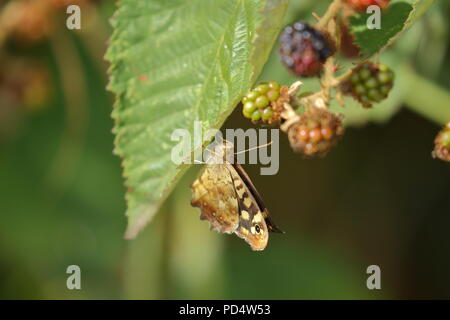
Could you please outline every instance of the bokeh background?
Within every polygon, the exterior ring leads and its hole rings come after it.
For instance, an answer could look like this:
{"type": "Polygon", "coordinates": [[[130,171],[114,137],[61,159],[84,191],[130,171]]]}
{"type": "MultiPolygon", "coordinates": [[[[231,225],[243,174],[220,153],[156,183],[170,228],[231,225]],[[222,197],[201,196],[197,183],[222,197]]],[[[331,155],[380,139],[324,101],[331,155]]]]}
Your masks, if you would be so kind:
{"type": "MultiPolygon", "coordinates": [[[[349,107],[346,111],[349,126],[342,141],[325,159],[307,160],[292,152],[285,136],[281,135],[280,170],[276,176],[260,176],[258,166],[245,166],[278,224],[287,232],[283,235],[273,235],[265,252],[252,252],[240,238],[209,231],[207,223],[199,220],[199,212],[190,206],[190,184],[201,167],[195,166],[187,173],[156,217],[137,239],[130,241],[122,239],[126,224],[123,180],[119,158],[114,156],[111,113],[114,97],[106,90],[108,66],[103,57],[111,30],[108,21],[114,10],[114,1],[70,1],[82,6],[82,31],[70,31],[65,28],[65,1],[61,0],[0,1],[0,298],[5,299],[217,299],[309,299],[450,298],[450,164],[431,158],[434,138],[450,110],[449,2],[441,0],[434,4],[427,14],[390,49],[376,58],[390,65],[398,75],[392,97],[372,111],[349,107]],[[380,265],[382,274],[382,290],[369,291],[366,287],[366,268],[372,264],[380,265]],[[68,290],[66,268],[73,264],[80,265],[82,274],[81,290],[68,290]]],[[[300,19],[312,20],[311,12],[323,13],[328,1],[293,1],[285,23],[300,19]]],[[[276,46],[260,78],[289,84],[294,79],[279,65],[276,46]]],[[[237,108],[223,127],[251,127],[237,108]]],[[[305,85],[314,88],[313,81],[305,85]]]]}

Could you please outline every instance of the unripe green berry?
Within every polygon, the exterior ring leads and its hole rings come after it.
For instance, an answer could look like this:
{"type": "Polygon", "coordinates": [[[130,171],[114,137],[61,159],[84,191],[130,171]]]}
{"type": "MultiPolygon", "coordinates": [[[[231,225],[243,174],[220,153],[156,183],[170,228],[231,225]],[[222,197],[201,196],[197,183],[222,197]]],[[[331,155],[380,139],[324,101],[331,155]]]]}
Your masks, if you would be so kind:
{"type": "Polygon", "coordinates": [[[244,116],[248,117],[249,119],[252,114],[257,108],[256,104],[253,102],[248,102],[244,104],[243,109],[244,116]]]}
{"type": "Polygon", "coordinates": [[[364,95],[360,97],[361,102],[364,104],[370,104],[371,101],[370,100],[368,96],[364,95]]]}
{"type": "Polygon", "coordinates": [[[261,116],[261,112],[258,110],[257,110],[253,112],[251,116],[251,118],[253,121],[257,121],[260,120],[261,116]]]}
{"type": "Polygon", "coordinates": [[[387,97],[393,85],[394,73],[386,66],[379,63],[366,62],[366,63],[356,67],[352,70],[352,74],[349,79],[345,82],[348,89],[345,89],[347,94],[353,95],[357,100],[361,102],[364,107],[370,108],[374,102],[379,102],[387,97]]]}
{"type": "Polygon", "coordinates": [[[360,81],[359,77],[357,73],[353,73],[351,76],[350,81],[351,79],[352,84],[356,84],[360,81]]]}
{"type": "Polygon", "coordinates": [[[268,85],[270,89],[279,91],[280,90],[280,86],[279,83],[275,82],[276,81],[272,81],[268,83],[268,85]]]}
{"type": "Polygon", "coordinates": [[[376,102],[377,102],[381,101],[384,97],[383,96],[379,91],[375,89],[370,89],[368,93],[368,97],[376,102]]]}
{"type": "Polygon", "coordinates": [[[378,84],[377,80],[373,78],[370,78],[365,81],[364,86],[369,89],[375,88],[379,85],[378,84]]]}
{"type": "Polygon", "coordinates": [[[261,94],[265,94],[270,89],[268,85],[264,83],[259,85],[253,90],[261,94]]]}
{"type": "Polygon", "coordinates": [[[390,91],[391,90],[391,86],[387,85],[384,85],[380,87],[380,91],[383,95],[387,95],[390,91]]]}
{"type": "Polygon", "coordinates": [[[364,68],[359,71],[359,77],[363,80],[364,80],[368,79],[371,75],[371,73],[369,69],[364,68]]]}
{"type": "Polygon", "coordinates": [[[390,82],[392,79],[392,75],[388,73],[383,72],[378,74],[377,73],[377,78],[380,83],[383,84],[390,82]]]}
{"type": "Polygon", "coordinates": [[[257,97],[255,101],[255,103],[258,108],[262,108],[266,107],[269,103],[269,99],[264,95],[260,95],[262,96],[257,97]]]}
{"type": "Polygon", "coordinates": [[[442,145],[446,147],[450,147],[450,131],[447,131],[441,134],[441,139],[442,145]]]}
{"type": "Polygon", "coordinates": [[[262,119],[265,121],[270,123],[278,121],[279,118],[276,118],[273,111],[272,106],[275,105],[281,96],[281,86],[275,81],[265,83],[261,83],[252,90],[247,93],[242,99],[243,108],[242,112],[245,117],[252,119],[253,122],[256,122],[262,119]]]}
{"type": "Polygon", "coordinates": [[[262,113],[262,119],[266,121],[272,118],[273,114],[273,111],[271,107],[267,107],[269,108],[264,109],[262,113]]]}
{"type": "Polygon", "coordinates": [[[255,101],[256,99],[260,94],[258,92],[254,91],[250,91],[246,96],[248,100],[250,100],[255,101]]]}
{"type": "Polygon", "coordinates": [[[251,116],[252,114],[247,111],[247,110],[243,108],[242,110],[242,114],[243,114],[245,118],[251,118],[251,116]]]}
{"type": "Polygon", "coordinates": [[[366,92],[366,90],[364,86],[360,84],[357,84],[354,89],[354,90],[357,94],[362,95],[366,92]]]}
{"type": "Polygon", "coordinates": [[[266,95],[270,101],[276,101],[280,96],[280,94],[278,90],[273,90],[275,89],[268,91],[266,94],[266,95]]]}
{"type": "Polygon", "coordinates": [[[378,65],[378,69],[382,72],[390,71],[389,67],[386,65],[382,63],[379,63],[378,65]]]}

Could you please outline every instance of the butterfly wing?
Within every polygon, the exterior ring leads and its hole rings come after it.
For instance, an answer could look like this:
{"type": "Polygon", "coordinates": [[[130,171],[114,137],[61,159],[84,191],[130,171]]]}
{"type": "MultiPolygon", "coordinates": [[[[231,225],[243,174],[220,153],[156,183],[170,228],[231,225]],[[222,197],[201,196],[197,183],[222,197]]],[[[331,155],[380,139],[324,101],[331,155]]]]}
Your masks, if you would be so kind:
{"type": "Polygon", "coordinates": [[[263,215],[265,221],[267,225],[269,232],[284,233],[280,228],[276,226],[276,225],[270,217],[268,210],[263,201],[256,188],[253,184],[251,180],[248,175],[242,167],[235,160],[235,164],[232,165],[233,168],[239,176],[242,181],[247,188],[249,193],[253,196],[253,198],[259,207],[263,215]]]}
{"type": "Polygon", "coordinates": [[[193,193],[191,202],[192,206],[200,208],[201,212],[200,219],[209,221],[211,228],[217,231],[227,233],[232,233],[238,228],[239,222],[239,206],[234,184],[229,171],[225,165],[221,164],[206,165],[199,176],[194,182],[191,187],[193,193]]]}
{"type": "Polygon", "coordinates": [[[270,228],[273,229],[272,225],[275,226],[276,230],[280,230],[268,219],[268,212],[258,194],[253,192],[252,187],[256,192],[256,190],[243,169],[237,164],[232,165],[228,164],[227,167],[230,172],[237,195],[239,211],[239,225],[235,233],[249,244],[253,250],[264,250],[268,242],[270,228]],[[245,173],[245,179],[242,175],[241,172],[245,173]],[[268,220],[271,224],[266,224],[268,220]]]}

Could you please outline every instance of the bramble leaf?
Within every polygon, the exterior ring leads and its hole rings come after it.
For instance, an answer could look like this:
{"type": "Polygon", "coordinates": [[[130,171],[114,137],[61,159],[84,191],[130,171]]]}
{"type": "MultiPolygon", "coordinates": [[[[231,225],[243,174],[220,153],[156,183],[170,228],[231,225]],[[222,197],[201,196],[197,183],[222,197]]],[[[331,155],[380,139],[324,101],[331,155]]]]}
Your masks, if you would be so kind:
{"type": "Polygon", "coordinates": [[[373,14],[369,14],[365,13],[356,15],[350,18],[350,29],[355,38],[355,42],[360,48],[362,57],[369,57],[374,54],[383,50],[394,42],[400,34],[410,28],[415,21],[423,14],[435,0],[404,0],[392,2],[387,10],[381,12],[381,29],[368,29],[367,22],[373,14]]]}

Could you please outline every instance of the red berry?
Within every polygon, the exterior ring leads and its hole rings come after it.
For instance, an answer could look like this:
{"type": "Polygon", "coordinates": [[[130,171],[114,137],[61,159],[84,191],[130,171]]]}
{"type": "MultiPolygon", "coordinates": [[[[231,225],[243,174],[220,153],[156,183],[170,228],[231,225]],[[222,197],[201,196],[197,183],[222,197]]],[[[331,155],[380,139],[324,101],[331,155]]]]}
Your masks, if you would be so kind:
{"type": "Polygon", "coordinates": [[[389,3],[390,0],[345,0],[345,2],[349,4],[352,8],[359,12],[366,12],[367,8],[372,5],[376,5],[380,7],[381,9],[385,9],[388,7],[389,3]]]}

